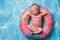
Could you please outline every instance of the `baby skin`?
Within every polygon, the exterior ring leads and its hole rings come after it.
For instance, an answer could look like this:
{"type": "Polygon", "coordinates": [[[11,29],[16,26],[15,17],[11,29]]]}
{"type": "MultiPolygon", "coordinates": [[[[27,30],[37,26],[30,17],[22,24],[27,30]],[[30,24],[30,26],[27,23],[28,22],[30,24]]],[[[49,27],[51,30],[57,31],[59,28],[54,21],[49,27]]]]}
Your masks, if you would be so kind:
{"type": "Polygon", "coordinates": [[[39,7],[37,4],[33,4],[31,8],[30,7],[31,12],[27,15],[31,16],[32,21],[32,25],[28,25],[29,31],[30,29],[33,34],[41,33],[42,31],[41,25],[42,23],[42,16],[43,16],[47,13],[44,13],[40,12],[39,7]]]}

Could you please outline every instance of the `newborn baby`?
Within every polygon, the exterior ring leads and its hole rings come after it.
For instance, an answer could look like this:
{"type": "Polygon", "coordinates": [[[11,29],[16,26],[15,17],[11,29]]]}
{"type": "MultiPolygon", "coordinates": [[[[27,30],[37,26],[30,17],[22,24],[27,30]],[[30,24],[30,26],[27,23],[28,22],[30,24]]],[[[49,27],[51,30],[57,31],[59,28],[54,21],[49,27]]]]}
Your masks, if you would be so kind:
{"type": "Polygon", "coordinates": [[[37,33],[41,33],[42,31],[41,25],[42,23],[42,16],[46,14],[47,13],[44,13],[40,12],[40,9],[38,5],[37,4],[33,4],[30,9],[30,13],[27,15],[31,16],[32,21],[32,25],[28,25],[29,31],[30,29],[32,33],[36,34],[37,33]]]}

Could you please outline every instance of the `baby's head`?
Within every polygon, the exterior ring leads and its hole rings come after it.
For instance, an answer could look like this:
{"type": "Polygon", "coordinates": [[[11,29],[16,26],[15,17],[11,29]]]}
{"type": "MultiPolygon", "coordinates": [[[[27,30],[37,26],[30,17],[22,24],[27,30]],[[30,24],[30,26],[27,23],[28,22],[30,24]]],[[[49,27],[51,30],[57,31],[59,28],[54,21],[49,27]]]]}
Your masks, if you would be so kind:
{"type": "Polygon", "coordinates": [[[39,6],[37,4],[33,4],[30,9],[31,9],[32,14],[34,15],[38,15],[40,11],[39,6]]]}

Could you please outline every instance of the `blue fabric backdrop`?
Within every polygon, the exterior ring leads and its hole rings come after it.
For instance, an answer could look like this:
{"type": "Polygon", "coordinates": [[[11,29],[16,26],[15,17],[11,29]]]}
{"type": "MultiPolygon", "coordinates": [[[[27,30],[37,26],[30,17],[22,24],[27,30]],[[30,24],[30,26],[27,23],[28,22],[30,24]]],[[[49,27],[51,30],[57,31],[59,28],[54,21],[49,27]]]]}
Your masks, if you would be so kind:
{"type": "Polygon", "coordinates": [[[22,13],[26,8],[34,3],[36,3],[41,6],[43,6],[47,8],[48,8],[52,15],[54,19],[54,24],[52,32],[49,36],[50,37],[45,38],[45,40],[60,40],[60,0],[0,0],[0,40],[28,40],[23,34],[20,29],[19,27],[19,23],[20,17],[22,13]]]}

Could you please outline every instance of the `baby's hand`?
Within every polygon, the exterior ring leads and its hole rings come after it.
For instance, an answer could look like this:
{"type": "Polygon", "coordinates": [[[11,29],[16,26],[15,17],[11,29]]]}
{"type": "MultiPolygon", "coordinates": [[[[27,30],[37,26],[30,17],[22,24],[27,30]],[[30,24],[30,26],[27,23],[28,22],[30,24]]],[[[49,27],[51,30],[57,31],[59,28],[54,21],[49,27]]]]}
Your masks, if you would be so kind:
{"type": "Polygon", "coordinates": [[[49,14],[50,13],[47,8],[45,11],[46,14],[49,14]]]}
{"type": "Polygon", "coordinates": [[[28,12],[27,15],[32,16],[32,13],[30,12],[28,12]]]}

